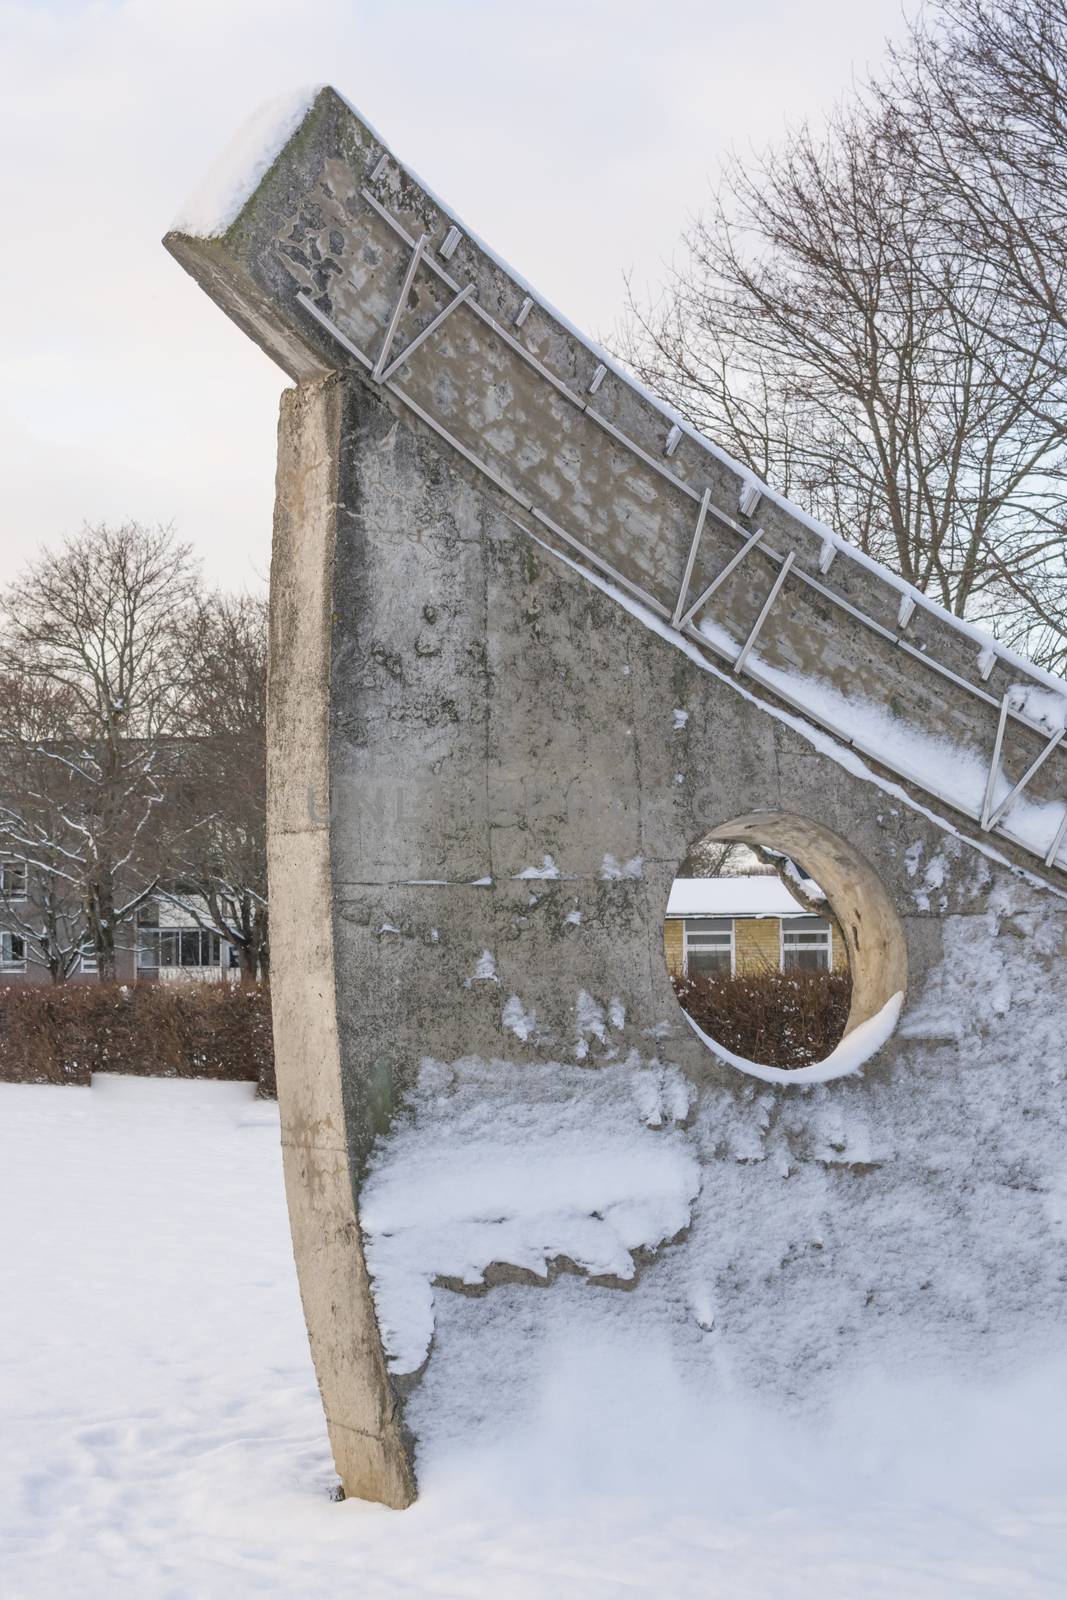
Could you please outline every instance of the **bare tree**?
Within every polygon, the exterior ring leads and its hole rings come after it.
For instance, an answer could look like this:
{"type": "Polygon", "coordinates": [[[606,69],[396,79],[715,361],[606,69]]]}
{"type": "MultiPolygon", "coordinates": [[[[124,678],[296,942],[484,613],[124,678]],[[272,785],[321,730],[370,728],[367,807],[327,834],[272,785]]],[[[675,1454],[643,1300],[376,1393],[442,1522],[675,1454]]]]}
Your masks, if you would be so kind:
{"type": "Polygon", "coordinates": [[[926,14],[918,15],[902,45],[893,51],[893,72],[875,91],[906,145],[909,161],[922,171],[924,182],[945,206],[944,225],[956,240],[961,268],[973,257],[997,261],[1004,270],[1005,288],[1019,308],[1067,327],[1067,0],[933,0],[926,14]]]}
{"type": "Polygon", "coordinates": [[[693,846],[679,870],[679,877],[712,878],[768,873],[774,869],[762,864],[757,854],[745,842],[703,839],[693,846]]]}
{"type": "MultiPolygon", "coordinates": [[[[920,14],[894,58],[892,75],[876,89],[885,115],[894,123],[897,145],[940,206],[946,235],[954,246],[954,269],[962,280],[972,276],[975,262],[994,264],[1000,281],[1002,314],[989,330],[1009,372],[1026,352],[1034,358],[1041,381],[1037,395],[1047,420],[1063,429],[1067,397],[1067,0],[935,0],[925,17],[920,14]]],[[[1034,655],[1062,671],[1067,665],[1064,625],[1063,509],[1051,521],[1061,540],[1051,559],[1034,563],[1020,584],[1011,569],[1005,569],[1003,609],[1009,634],[1029,642],[1034,655]]]]}
{"type": "MultiPolygon", "coordinates": [[[[1021,294],[1018,268],[1004,251],[962,249],[958,223],[966,198],[932,182],[926,144],[901,130],[912,114],[906,102],[887,93],[858,96],[832,116],[820,137],[804,126],[761,160],[729,163],[718,199],[687,233],[684,255],[658,304],[634,305],[623,351],[638,371],[751,469],[960,616],[983,619],[1007,639],[1055,665],[1067,650],[1067,462],[1059,283],[1046,282],[1046,300],[1021,294]]],[[[994,10],[992,0],[948,0],[954,16],[994,10]]],[[[1062,9],[1061,0],[1037,0],[1048,9],[1062,9]]]]}
{"type": "Polygon", "coordinates": [[[180,805],[189,821],[185,850],[178,855],[178,874],[161,891],[167,899],[184,909],[200,926],[219,935],[236,951],[243,983],[269,974],[265,809],[267,603],[261,597],[211,595],[202,601],[191,619],[186,645],[188,672],[185,719],[187,742],[183,756],[180,805]]]}
{"type": "Polygon", "coordinates": [[[198,587],[189,548],[176,542],[170,529],[128,525],[88,527],[37,562],[7,591],[0,604],[0,672],[31,685],[63,710],[62,728],[29,744],[36,761],[64,770],[68,786],[62,812],[64,838],[51,841],[57,849],[76,838],[71,854],[86,926],[101,980],[114,979],[117,939],[155,889],[171,844],[171,824],[157,817],[157,808],[174,776],[176,743],[184,714],[187,668],[181,642],[198,587]]]}

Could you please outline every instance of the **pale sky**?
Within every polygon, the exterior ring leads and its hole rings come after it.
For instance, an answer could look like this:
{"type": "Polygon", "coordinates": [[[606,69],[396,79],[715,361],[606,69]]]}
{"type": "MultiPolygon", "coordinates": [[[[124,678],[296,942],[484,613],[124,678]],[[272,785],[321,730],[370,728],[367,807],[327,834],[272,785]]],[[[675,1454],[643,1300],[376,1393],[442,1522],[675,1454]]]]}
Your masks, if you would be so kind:
{"type": "Polygon", "coordinates": [[[0,263],[3,381],[0,391],[0,583],[39,548],[88,521],[171,521],[202,556],[209,580],[230,587],[258,587],[269,562],[277,399],[288,379],[219,312],[158,243],[183,200],[240,123],[260,102],[305,83],[332,81],[460,216],[570,318],[591,333],[608,333],[621,311],[628,271],[639,285],[659,281],[689,212],[701,205],[724,152],[763,146],[791,120],[822,115],[851,82],[883,59],[885,38],[903,32],[898,0],[548,0],[0,0],[0,189],[5,227],[0,263]]]}

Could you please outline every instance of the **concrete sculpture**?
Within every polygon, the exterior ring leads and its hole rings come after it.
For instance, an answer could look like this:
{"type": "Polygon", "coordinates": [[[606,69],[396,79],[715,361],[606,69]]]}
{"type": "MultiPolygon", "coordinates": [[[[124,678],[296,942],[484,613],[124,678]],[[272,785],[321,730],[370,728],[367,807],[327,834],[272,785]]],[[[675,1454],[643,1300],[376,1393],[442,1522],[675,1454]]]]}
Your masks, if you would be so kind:
{"type": "MultiPolygon", "coordinates": [[[[1064,687],[957,621],[804,516],[682,424],[555,314],[434,198],[336,91],[323,87],[261,114],[164,242],[202,287],[296,382],[282,399],[271,603],[269,802],[273,991],[286,1182],[302,1296],[335,1459],[346,1492],[404,1506],[415,1494],[412,1416],[448,1288],[496,1282],[501,1297],[564,1266],[611,1285],[640,1279],[641,1300],[733,1349],[738,1379],[791,1391],[851,1348],[874,1352],[890,1330],[924,1325],[932,1346],[958,1354],[981,1322],[991,1349],[1063,1313],[1063,1246],[1053,1194],[1064,1128],[1067,763],[1064,687]],[[736,1060],[697,1034],[676,1005],[663,957],[662,919],[674,873],[693,841],[711,833],[784,850],[819,878],[847,940],[855,987],[847,1035],[829,1060],[790,1074],[736,1060]],[[463,1212],[438,1153],[488,1149],[478,1106],[523,1135],[532,1177],[566,1147],[576,1106],[597,1151],[623,1140],[623,1104],[638,1107],[647,1193],[625,1196],[605,1156],[603,1203],[581,1189],[547,1222],[532,1187],[482,1194],[460,1250],[412,1209],[411,1198],[463,1212]],[[967,1307],[937,1275],[948,1235],[971,1254],[967,1307]],[[762,1317],[778,1353],[750,1372],[745,1354],[762,1317]],[[762,1218],[742,1247],[723,1219],[762,1218]],[[948,1176],[960,1161],[970,1175],[970,1198],[948,1176]]],[[[432,1364],[452,1359],[438,1326],[432,1364]]]]}

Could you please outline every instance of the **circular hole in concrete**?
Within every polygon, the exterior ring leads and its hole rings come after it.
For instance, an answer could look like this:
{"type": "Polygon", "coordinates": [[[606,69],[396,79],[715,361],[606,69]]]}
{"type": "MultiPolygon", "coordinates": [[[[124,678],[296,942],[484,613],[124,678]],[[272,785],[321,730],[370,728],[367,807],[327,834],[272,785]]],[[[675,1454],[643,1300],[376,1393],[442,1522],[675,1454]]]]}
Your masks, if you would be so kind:
{"type": "Polygon", "coordinates": [[[888,1040],[899,1014],[907,977],[906,945],[899,918],[874,870],[845,840],[809,819],[785,813],[756,813],[719,825],[693,844],[672,886],[664,923],[665,954],[671,982],[690,1026],[723,1061],[764,1080],[795,1083],[822,1081],[854,1072],[888,1040]]]}

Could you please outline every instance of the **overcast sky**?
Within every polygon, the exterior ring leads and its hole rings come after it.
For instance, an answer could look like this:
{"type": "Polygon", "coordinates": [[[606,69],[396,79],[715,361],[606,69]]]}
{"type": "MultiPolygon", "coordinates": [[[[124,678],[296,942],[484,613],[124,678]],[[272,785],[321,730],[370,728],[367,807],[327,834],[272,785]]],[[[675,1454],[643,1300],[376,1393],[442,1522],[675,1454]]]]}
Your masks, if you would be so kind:
{"type": "Polygon", "coordinates": [[[0,259],[3,383],[0,393],[0,583],[39,547],[90,520],[172,521],[201,554],[210,580],[233,587],[256,586],[266,575],[269,552],[277,397],[287,379],[214,306],[158,244],[183,199],[245,116],[261,101],[304,83],[333,81],[467,223],[578,324],[594,334],[609,331],[622,306],[626,271],[640,284],[656,282],[689,212],[701,204],[724,151],[762,146],[790,120],[820,116],[903,28],[898,0],[525,0],[0,0],[0,122],[4,239],[0,259]]]}

